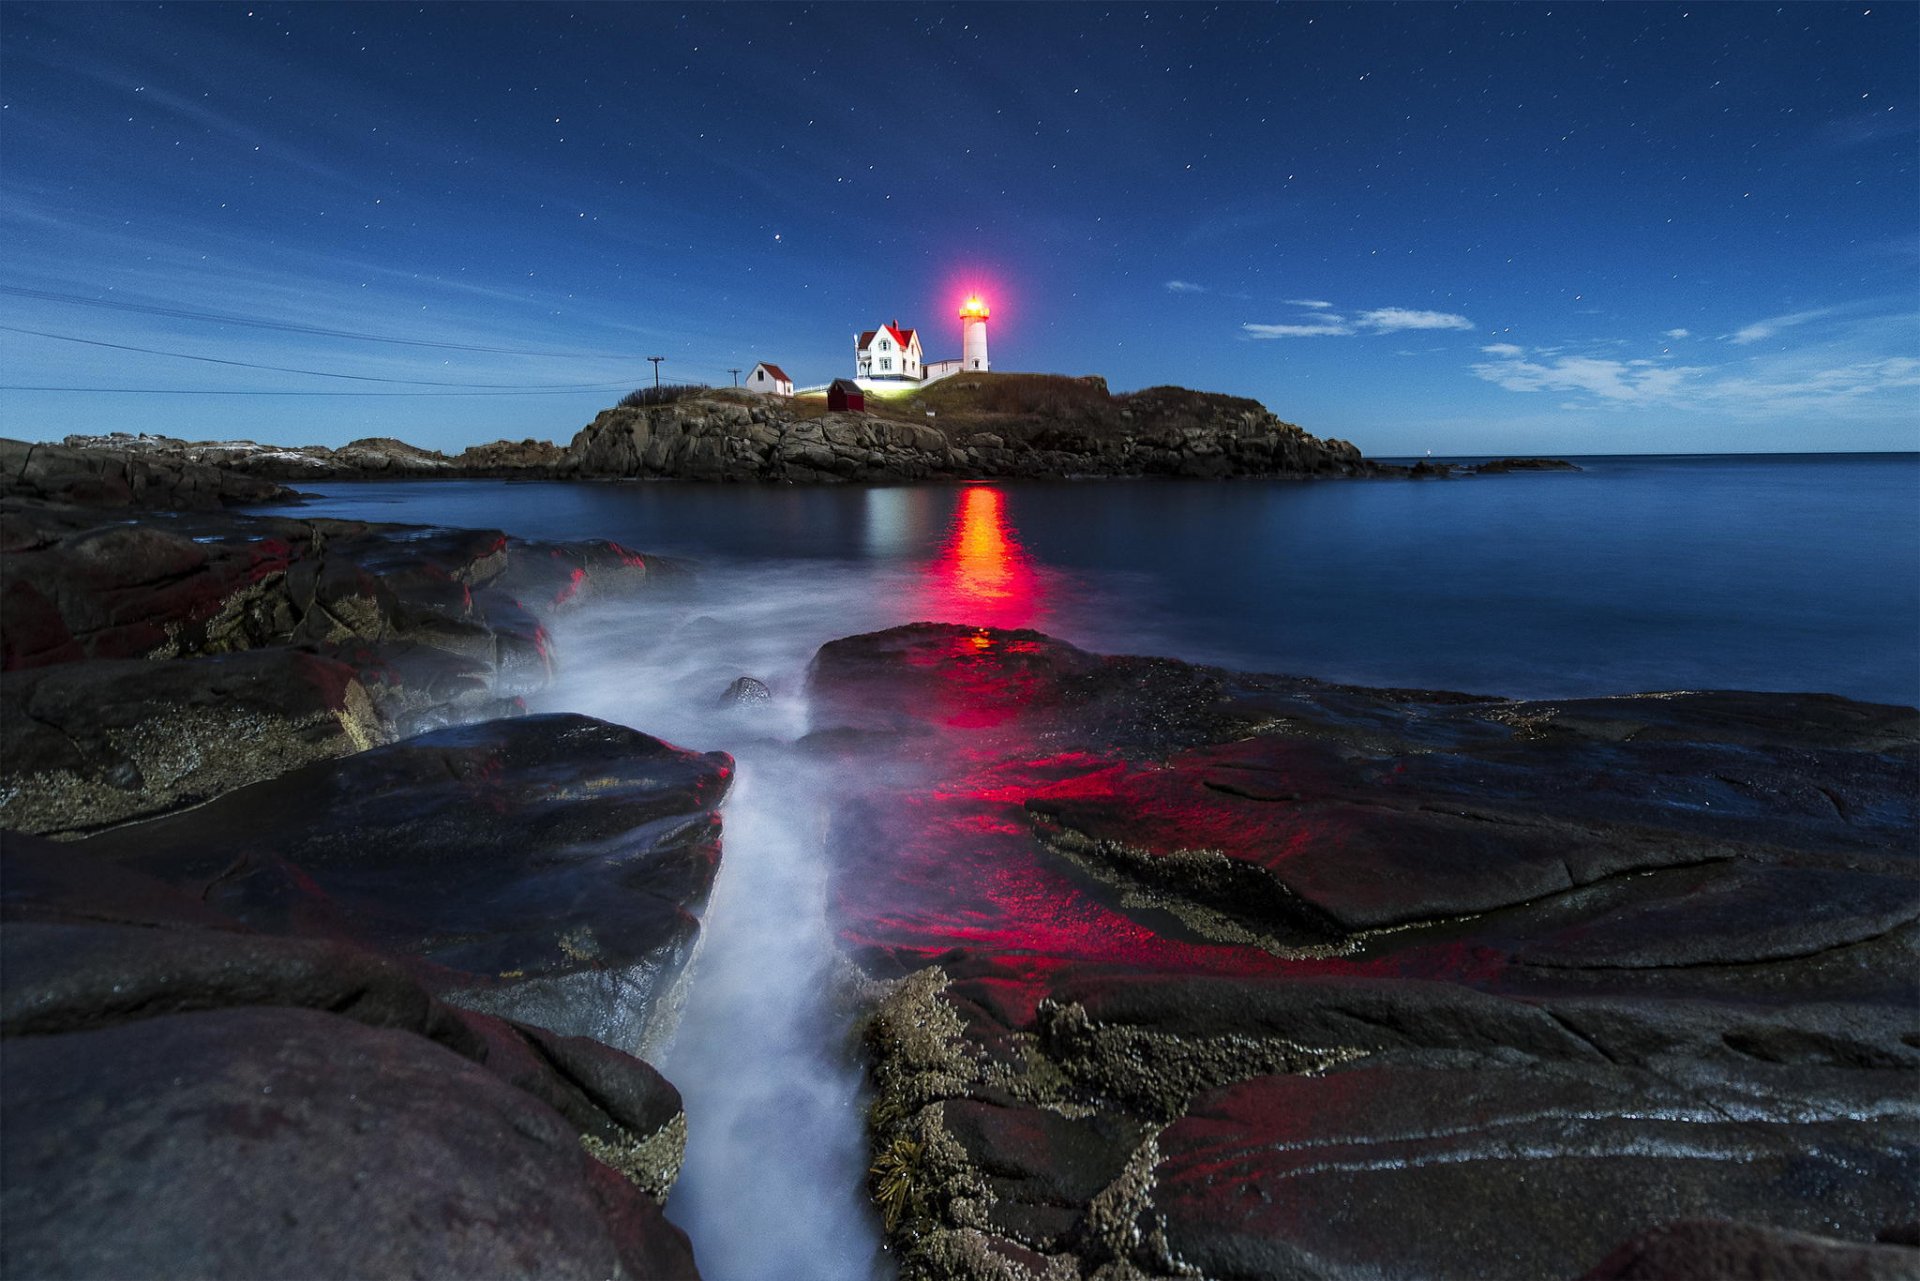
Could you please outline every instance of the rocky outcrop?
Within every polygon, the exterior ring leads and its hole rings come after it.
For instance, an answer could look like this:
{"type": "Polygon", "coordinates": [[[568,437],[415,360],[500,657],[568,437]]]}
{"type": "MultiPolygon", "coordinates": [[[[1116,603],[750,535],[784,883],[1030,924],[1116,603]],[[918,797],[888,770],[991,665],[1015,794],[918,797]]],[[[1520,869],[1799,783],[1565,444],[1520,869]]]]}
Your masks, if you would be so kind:
{"type": "Polygon", "coordinates": [[[126,483],[109,493],[86,481],[91,462],[56,455],[0,477],[0,749],[0,1055],[0,1274],[26,1276],[495,1275],[697,1277],[688,1240],[661,1213],[687,1140],[678,1092],[632,1052],[670,1033],[719,857],[719,816],[733,763],[581,716],[519,717],[551,669],[544,619],[589,600],[661,586],[663,568],[613,543],[533,544],[494,533],[245,516],[216,511],[226,474],[194,463],[99,472],[126,483]],[[125,516],[100,508],[152,502],[176,510],[125,516]]]}
{"type": "Polygon", "coordinates": [[[1565,460],[1546,458],[1503,458],[1476,464],[1467,464],[1435,460],[1428,458],[1410,465],[1398,464],[1378,464],[1379,474],[1417,479],[1445,479],[1489,475],[1502,475],[1520,472],[1580,472],[1582,468],[1565,460]]]}
{"type": "Polygon", "coordinates": [[[0,1027],[7,1067],[0,1103],[0,1270],[9,1276],[493,1275],[696,1276],[688,1242],[660,1211],[678,1168],[686,1128],[677,1092],[647,1065],[596,1043],[443,1005],[395,962],[331,938],[260,936],[194,898],[77,848],[11,836],[0,858],[4,921],[0,1027]]]}
{"type": "Polygon", "coordinates": [[[304,768],[238,789],[183,813],[121,827],[79,843],[86,853],[164,882],[253,929],[272,934],[337,936],[402,959],[445,1000],[636,1052],[661,1042],[678,1016],[679,985],[719,861],[719,805],[732,781],[731,759],[682,751],[646,735],[579,716],[551,715],[494,721],[442,730],[304,768]]]}
{"type": "Polygon", "coordinates": [[[814,664],[815,748],[859,769],[884,762],[889,780],[840,805],[832,818],[833,896],[845,946],[891,990],[872,1017],[874,1188],[907,1277],[1111,1275],[1273,1277],[1646,1275],[1681,1258],[1817,1259],[1910,1272],[1920,1256],[1895,1244],[1920,1167],[1920,1061],[1910,978],[1920,953],[1920,885],[1912,855],[1920,781],[1920,713],[1826,697],[1711,692],[1542,702],[1346,687],[1086,653],[1037,634],[923,624],[826,645],[814,664]],[[1722,1224],[1617,1250],[1621,1243],[1681,1217],[1722,1224]]]}
{"type": "MultiPolygon", "coordinates": [[[[192,442],[160,435],[113,433],[105,435],[77,435],[66,437],[63,447],[79,454],[125,457],[133,465],[163,463],[177,467],[212,468],[229,475],[271,481],[302,481],[434,477],[507,477],[567,475],[572,469],[563,450],[550,442],[527,439],[519,442],[499,441],[471,447],[454,456],[388,438],[364,438],[336,448],[318,445],[270,446],[248,441],[192,442]]],[[[249,498],[236,501],[261,502],[269,499],[249,498]]]]}
{"type": "Polygon", "coordinates": [[[1051,419],[1032,415],[952,416],[917,422],[866,413],[831,413],[807,419],[760,399],[697,398],[668,405],[607,409],[577,435],[568,449],[581,475],[660,477],[731,481],[902,481],[980,477],[1157,476],[1199,477],[1343,475],[1366,474],[1371,466],[1351,444],[1312,437],[1248,401],[1155,388],[1123,400],[1132,407],[1094,418],[1051,419]]]}
{"type": "Polygon", "coordinates": [[[177,451],[131,449],[115,444],[95,444],[91,438],[77,445],[57,446],[0,439],[0,492],[26,499],[91,507],[214,510],[227,506],[291,501],[293,492],[269,480],[177,451]]]}
{"type": "Polygon", "coordinates": [[[551,677],[546,619],[596,598],[657,588],[676,573],[613,543],[547,544],[510,539],[499,532],[436,530],[208,512],[179,513],[128,523],[97,510],[33,502],[10,492],[0,499],[0,605],[0,825],[41,833],[77,832],[193,804],[246,783],[443,725],[508,714],[551,677]]]}
{"type": "Polygon", "coordinates": [[[1525,458],[1505,458],[1493,460],[1475,465],[1468,469],[1475,474],[1501,474],[1518,471],[1581,471],[1578,466],[1565,460],[1546,458],[1529,457],[1525,458]]]}

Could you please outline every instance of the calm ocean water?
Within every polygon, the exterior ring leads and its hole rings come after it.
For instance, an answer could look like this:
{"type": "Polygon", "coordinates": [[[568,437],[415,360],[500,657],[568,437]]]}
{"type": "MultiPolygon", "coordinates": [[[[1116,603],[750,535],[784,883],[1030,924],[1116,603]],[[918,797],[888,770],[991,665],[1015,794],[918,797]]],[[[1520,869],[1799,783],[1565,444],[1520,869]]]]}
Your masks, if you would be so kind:
{"type": "Polygon", "coordinates": [[[698,559],[728,591],[797,589],[800,596],[765,618],[788,645],[921,618],[1040,628],[1097,651],[1147,653],[1357,682],[1547,697],[1696,687],[1823,691],[1886,702],[1920,703],[1920,454],[1589,458],[1583,471],[1435,481],[1226,482],[1118,481],[879,487],[716,487],[670,483],[399,482],[314,485],[313,514],[500,528],[529,538],[609,537],[640,550],[698,559]]]}

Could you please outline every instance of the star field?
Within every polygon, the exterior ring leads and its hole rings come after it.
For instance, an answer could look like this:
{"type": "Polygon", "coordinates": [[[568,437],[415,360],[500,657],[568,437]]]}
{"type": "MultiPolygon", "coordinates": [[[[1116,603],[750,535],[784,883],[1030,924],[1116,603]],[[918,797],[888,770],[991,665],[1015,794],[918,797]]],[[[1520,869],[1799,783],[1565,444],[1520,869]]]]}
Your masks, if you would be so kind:
{"type": "Polygon", "coordinates": [[[7,434],[39,439],[104,428],[326,443],[383,433],[445,448],[505,435],[564,439],[664,355],[665,378],[719,383],[764,358],[811,384],[850,372],[852,334],[894,317],[923,331],[930,360],[959,354],[956,302],[971,287],[989,294],[996,368],[1105,374],[1117,390],[1167,382],[1252,396],[1315,432],[1351,438],[1369,452],[1595,453],[1915,448],[1920,409],[1920,186],[1915,174],[1920,5],[1558,5],[0,5],[0,227],[10,248],[0,271],[0,409],[7,434]]]}

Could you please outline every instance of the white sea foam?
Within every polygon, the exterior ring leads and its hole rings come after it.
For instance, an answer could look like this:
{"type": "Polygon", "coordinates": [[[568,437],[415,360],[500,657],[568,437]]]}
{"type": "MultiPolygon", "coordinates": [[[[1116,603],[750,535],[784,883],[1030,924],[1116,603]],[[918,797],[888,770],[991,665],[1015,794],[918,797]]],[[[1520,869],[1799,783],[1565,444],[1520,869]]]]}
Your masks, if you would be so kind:
{"type": "Polygon", "coordinates": [[[689,748],[732,751],[740,768],[724,813],[723,859],[690,978],[687,1010],[661,1068],[683,1093],[689,1122],[688,1159],[668,1212],[692,1237],[703,1275],[716,1281],[855,1281],[892,1273],[866,1193],[865,1093],[861,1067],[850,1041],[852,1013],[831,998],[839,962],[826,909],[827,870],[822,838],[828,805],[849,784],[787,746],[807,728],[803,675],[814,651],[827,639],[907,621],[908,593],[888,590],[883,574],[828,565],[805,572],[709,570],[686,599],[596,606],[560,627],[553,636],[560,678],[534,709],[578,711],[623,723],[689,748]],[[718,707],[722,691],[742,674],[767,682],[774,699],[729,710],[718,707]]]}

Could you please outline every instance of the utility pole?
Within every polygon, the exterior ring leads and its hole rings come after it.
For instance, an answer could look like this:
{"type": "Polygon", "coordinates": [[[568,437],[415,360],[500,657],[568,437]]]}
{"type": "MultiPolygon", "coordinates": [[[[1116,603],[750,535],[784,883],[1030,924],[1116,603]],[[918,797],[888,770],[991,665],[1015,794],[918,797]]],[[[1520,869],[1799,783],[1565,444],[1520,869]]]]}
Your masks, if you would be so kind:
{"type": "Polygon", "coordinates": [[[645,358],[654,364],[654,385],[657,392],[659,387],[659,364],[666,358],[663,356],[649,356],[645,358]]]}
{"type": "Polygon", "coordinates": [[[728,372],[733,376],[733,387],[738,388],[738,376],[742,370],[735,368],[729,368],[728,372]]]}

